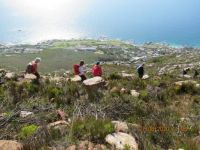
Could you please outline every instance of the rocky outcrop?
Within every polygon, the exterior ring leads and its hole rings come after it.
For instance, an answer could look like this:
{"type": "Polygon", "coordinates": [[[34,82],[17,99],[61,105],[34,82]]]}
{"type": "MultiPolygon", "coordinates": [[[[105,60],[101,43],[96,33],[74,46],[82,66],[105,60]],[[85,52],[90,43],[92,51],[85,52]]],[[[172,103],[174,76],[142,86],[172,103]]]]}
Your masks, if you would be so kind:
{"type": "Polygon", "coordinates": [[[7,140],[0,140],[0,150],[23,150],[23,145],[22,144],[15,141],[7,140]]]}
{"type": "Polygon", "coordinates": [[[126,150],[124,149],[129,148],[131,150],[138,150],[138,144],[136,142],[135,138],[133,136],[126,133],[118,132],[119,133],[115,133],[107,135],[105,139],[107,143],[108,143],[113,146],[113,148],[117,149],[118,150],[126,150]]]}

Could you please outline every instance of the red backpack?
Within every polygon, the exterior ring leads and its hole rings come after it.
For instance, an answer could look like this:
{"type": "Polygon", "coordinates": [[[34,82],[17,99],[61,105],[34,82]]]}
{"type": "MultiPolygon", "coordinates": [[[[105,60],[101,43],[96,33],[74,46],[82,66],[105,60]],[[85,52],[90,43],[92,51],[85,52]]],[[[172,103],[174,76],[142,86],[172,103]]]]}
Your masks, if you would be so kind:
{"type": "Polygon", "coordinates": [[[79,73],[79,67],[81,67],[77,64],[74,64],[73,67],[74,73],[75,75],[79,75],[80,71],[79,73]]]}

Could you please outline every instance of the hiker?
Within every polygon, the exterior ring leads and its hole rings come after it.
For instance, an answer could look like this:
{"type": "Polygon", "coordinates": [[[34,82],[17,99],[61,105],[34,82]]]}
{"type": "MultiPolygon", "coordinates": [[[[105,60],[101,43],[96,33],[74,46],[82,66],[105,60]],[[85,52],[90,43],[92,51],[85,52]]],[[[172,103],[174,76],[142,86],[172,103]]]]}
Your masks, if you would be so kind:
{"type": "Polygon", "coordinates": [[[183,76],[186,75],[187,75],[187,74],[190,69],[188,68],[183,69],[183,73],[182,71],[183,76]]]}
{"type": "Polygon", "coordinates": [[[79,66],[79,71],[78,69],[79,73],[80,78],[81,76],[81,81],[83,81],[87,79],[85,75],[85,68],[84,64],[85,64],[83,60],[81,60],[79,66]]]}
{"type": "Polygon", "coordinates": [[[137,69],[137,73],[138,71],[139,78],[143,78],[144,72],[144,64],[140,65],[137,69]]]}
{"type": "Polygon", "coordinates": [[[100,64],[99,60],[92,68],[92,73],[94,77],[99,76],[101,77],[102,75],[102,69],[100,65],[100,64]]]}
{"type": "Polygon", "coordinates": [[[199,73],[195,68],[193,78],[196,78],[199,74],[199,73]]]}
{"type": "Polygon", "coordinates": [[[37,58],[28,64],[26,69],[26,73],[30,74],[34,74],[37,78],[38,80],[40,78],[40,74],[38,72],[38,65],[41,61],[41,58],[37,57],[37,58]]]}

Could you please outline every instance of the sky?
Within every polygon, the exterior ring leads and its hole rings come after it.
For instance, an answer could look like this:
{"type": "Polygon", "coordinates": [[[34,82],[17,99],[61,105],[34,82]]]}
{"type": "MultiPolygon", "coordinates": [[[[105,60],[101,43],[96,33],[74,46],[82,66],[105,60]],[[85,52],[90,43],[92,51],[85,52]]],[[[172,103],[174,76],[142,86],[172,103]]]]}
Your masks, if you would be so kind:
{"type": "Polygon", "coordinates": [[[191,44],[191,45],[200,43],[200,8],[199,10],[200,0],[0,0],[0,41],[10,41],[14,40],[18,41],[29,40],[41,40],[57,38],[67,38],[92,37],[107,36],[111,38],[115,38],[127,40],[133,40],[138,42],[153,41],[165,42],[181,44],[191,44]]]}

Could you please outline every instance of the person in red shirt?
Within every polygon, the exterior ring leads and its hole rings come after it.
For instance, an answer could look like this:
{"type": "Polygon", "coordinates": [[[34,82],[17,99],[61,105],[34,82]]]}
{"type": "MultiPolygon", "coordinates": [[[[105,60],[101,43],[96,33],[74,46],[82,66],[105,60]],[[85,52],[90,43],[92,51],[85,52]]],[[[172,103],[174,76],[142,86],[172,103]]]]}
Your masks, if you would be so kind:
{"type": "Polygon", "coordinates": [[[37,57],[36,59],[31,62],[27,65],[26,73],[33,74],[37,77],[38,80],[40,78],[40,74],[38,72],[38,64],[42,61],[40,60],[42,59],[37,57]]]}
{"type": "Polygon", "coordinates": [[[100,62],[97,62],[92,68],[92,73],[94,77],[98,76],[102,76],[102,69],[100,65],[100,62]]]}

